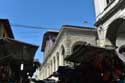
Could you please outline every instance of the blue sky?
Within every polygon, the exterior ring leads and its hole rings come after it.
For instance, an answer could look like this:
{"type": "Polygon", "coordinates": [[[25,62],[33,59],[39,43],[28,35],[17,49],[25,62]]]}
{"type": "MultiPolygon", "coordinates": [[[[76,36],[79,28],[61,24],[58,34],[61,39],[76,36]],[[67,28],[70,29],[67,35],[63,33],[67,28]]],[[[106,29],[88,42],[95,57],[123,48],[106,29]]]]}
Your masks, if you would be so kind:
{"type": "Polygon", "coordinates": [[[95,22],[95,16],[94,3],[93,1],[95,0],[0,0],[0,18],[4,18],[9,19],[9,20],[11,24],[12,25],[16,24],[33,26],[47,28],[47,29],[36,29],[26,28],[22,27],[12,26],[13,34],[14,32],[15,39],[30,43],[34,44],[39,45],[39,48],[35,55],[35,58],[38,58],[42,63],[43,59],[43,54],[44,53],[40,52],[42,41],[43,35],[47,30],[51,30],[60,29],[62,25],[69,25],[88,26],[93,26],[93,25],[95,22]],[[86,23],[85,25],[84,21],[88,21],[87,25],[86,23]],[[51,29],[48,29],[49,27],[51,29]]]}

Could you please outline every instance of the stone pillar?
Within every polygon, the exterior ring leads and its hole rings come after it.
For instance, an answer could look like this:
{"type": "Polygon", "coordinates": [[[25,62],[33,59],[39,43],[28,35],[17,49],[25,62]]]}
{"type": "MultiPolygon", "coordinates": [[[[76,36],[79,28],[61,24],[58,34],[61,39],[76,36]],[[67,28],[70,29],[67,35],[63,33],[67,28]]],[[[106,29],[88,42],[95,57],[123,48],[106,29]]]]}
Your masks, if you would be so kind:
{"type": "Polygon", "coordinates": [[[52,60],[52,74],[54,71],[54,57],[52,60]]]}
{"type": "Polygon", "coordinates": [[[45,68],[46,72],[46,79],[47,77],[48,71],[47,66],[46,64],[46,70],[45,68]]]}
{"type": "Polygon", "coordinates": [[[50,63],[48,63],[48,77],[50,74],[50,63]]]}
{"type": "Polygon", "coordinates": [[[57,53],[57,69],[59,66],[59,53],[57,53]]]}
{"type": "Polygon", "coordinates": [[[58,67],[57,64],[57,54],[55,57],[55,70],[56,72],[58,67]]]}
{"type": "Polygon", "coordinates": [[[46,67],[45,65],[44,72],[44,78],[46,78],[46,67]]]}
{"type": "Polygon", "coordinates": [[[60,56],[59,59],[59,65],[62,66],[63,66],[63,56],[62,55],[58,55],[60,56]]]}
{"type": "Polygon", "coordinates": [[[56,57],[55,55],[53,61],[54,59],[54,73],[56,70],[56,57]]]}
{"type": "Polygon", "coordinates": [[[99,40],[97,40],[97,45],[101,47],[104,47],[105,45],[105,28],[103,26],[99,26],[101,27],[98,27],[98,32],[99,40]]]}
{"type": "Polygon", "coordinates": [[[50,65],[51,66],[50,73],[51,75],[53,70],[52,67],[53,69],[52,63],[52,59],[50,65]]]}
{"type": "Polygon", "coordinates": [[[44,80],[44,67],[42,70],[43,78],[44,80]]]}

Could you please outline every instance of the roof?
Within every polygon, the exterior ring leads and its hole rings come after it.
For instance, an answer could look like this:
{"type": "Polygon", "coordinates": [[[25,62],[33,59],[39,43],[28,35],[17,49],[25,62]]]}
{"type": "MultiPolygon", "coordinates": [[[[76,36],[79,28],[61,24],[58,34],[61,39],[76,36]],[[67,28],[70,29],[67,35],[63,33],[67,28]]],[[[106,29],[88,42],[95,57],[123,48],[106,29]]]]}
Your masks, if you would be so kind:
{"type": "Polygon", "coordinates": [[[68,27],[77,28],[81,28],[92,29],[94,27],[87,27],[83,26],[71,25],[62,25],[62,27],[68,27]]]}
{"type": "Polygon", "coordinates": [[[14,37],[13,33],[11,29],[10,23],[9,23],[8,19],[0,19],[0,24],[4,24],[3,25],[6,30],[9,37],[14,39],[14,37]]]}
{"type": "Polygon", "coordinates": [[[88,27],[80,26],[68,25],[63,25],[61,31],[68,30],[79,30],[90,31],[94,31],[95,33],[96,29],[93,27],[88,27]]]}
{"type": "Polygon", "coordinates": [[[115,49],[114,51],[114,48],[104,48],[96,46],[95,46],[88,44],[84,44],[82,45],[75,51],[70,55],[68,55],[65,59],[65,60],[77,63],[85,62],[90,61],[93,59],[95,59],[96,56],[102,53],[104,54],[105,53],[109,53],[107,54],[114,53],[115,49]]]}
{"type": "Polygon", "coordinates": [[[0,53],[1,57],[5,56],[6,55],[5,59],[6,58],[7,59],[11,59],[12,61],[12,59],[18,62],[15,62],[18,63],[19,61],[19,64],[22,60],[22,57],[25,64],[25,62],[28,63],[33,62],[33,59],[36,51],[38,47],[37,45],[33,45],[28,43],[23,42],[9,38],[3,38],[1,39],[0,40],[0,53]]]}
{"type": "Polygon", "coordinates": [[[56,37],[58,34],[58,32],[53,31],[49,31],[45,33],[43,39],[41,51],[44,51],[45,49],[47,39],[48,41],[49,35],[52,35],[56,37]]]}

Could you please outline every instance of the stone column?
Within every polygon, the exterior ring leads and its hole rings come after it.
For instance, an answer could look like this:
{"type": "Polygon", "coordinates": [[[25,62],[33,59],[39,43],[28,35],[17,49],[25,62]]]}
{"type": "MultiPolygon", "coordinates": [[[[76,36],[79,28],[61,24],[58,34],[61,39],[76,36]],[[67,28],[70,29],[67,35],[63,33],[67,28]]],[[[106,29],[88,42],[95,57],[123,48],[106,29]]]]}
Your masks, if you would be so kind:
{"type": "Polygon", "coordinates": [[[52,60],[52,74],[54,71],[54,57],[52,60]]]}
{"type": "Polygon", "coordinates": [[[56,55],[55,60],[55,70],[56,72],[58,68],[57,61],[57,56],[59,55],[56,55]]]}
{"type": "Polygon", "coordinates": [[[50,74],[52,74],[53,69],[51,68],[53,68],[52,64],[52,60],[51,59],[50,68],[51,66],[50,70],[50,74]]]}
{"type": "Polygon", "coordinates": [[[62,66],[63,66],[63,56],[62,55],[58,55],[60,56],[59,59],[59,65],[62,66]]]}

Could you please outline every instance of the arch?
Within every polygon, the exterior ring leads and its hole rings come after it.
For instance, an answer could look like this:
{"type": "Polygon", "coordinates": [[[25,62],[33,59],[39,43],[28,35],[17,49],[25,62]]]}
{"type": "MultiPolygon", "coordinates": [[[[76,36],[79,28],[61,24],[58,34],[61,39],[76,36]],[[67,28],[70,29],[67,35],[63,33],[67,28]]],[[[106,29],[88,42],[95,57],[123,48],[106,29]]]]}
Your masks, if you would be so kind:
{"type": "Polygon", "coordinates": [[[53,70],[55,73],[56,69],[56,56],[54,56],[53,59],[53,70]]]}
{"type": "Polygon", "coordinates": [[[85,44],[87,43],[82,41],[79,41],[75,42],[72,46],[71,51],[73,52],[83,45],[84,44],[85,44]]]}
{"type": "Polygon", "coordinates": [[[65,60],[64,62],[65,54],[65,49],[63,45],[62,44],[61,49],[62,61],[62,65],[65,65],[65,60]]]}
{"type": "Polygon", "coordinates": [[[57,57],[57,68],[58,68],[60,63],[59,62],[59,53],[58,51],[56,55],[57,57]]]}
{"type": "Polygon", "coordinates": [[[123,28],[124,27],[119,27],[124,23],[124,19],[122,18],[118,18],[112,22],[109,26],[106,33],[106,40],[108,40],[113,44],[111,45],[116,46],[116,40],[118,36],[120,33],[120,32],[123,28]]]}
{"type": "Polygon", "coordinates": [[[61,47],[61,54],[64,55],[65,55],[65,49],[63,45],[61,47]]]}
{"type": "Polygon", "coordinates": [[[53,63],[51,59],[50,64],[50,75],[53,71],[53,64],[51,63],[53,63]]]}

